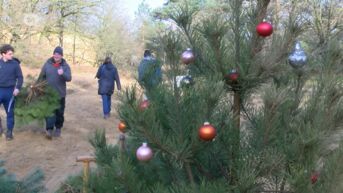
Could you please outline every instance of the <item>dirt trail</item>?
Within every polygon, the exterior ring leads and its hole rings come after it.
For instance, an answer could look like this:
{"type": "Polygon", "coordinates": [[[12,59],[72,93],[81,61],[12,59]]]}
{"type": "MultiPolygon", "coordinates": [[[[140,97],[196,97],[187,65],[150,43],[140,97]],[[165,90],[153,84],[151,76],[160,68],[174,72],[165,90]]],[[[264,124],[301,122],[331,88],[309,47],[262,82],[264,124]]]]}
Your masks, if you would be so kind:
{"type": "MultiPolygon", "coordinates": [[[[97,94],[97,83],[94,77],[96,69],[91,67],[81,67],[83,68],[73,69],[73,80],[68,86],[68,92],[65,116],[66,120],[62,133],[62,138],[49,141],[45,139],[43,127],[35,124],[19,128],[15,128],[14,133],[15,137],[14,141],[6,142],[4,138],[0,138],[0,159],[7,161],[5,166],[8,171],[14,173],[20,178],[24,176],[34,168],[39,167],[45,172],[45,184],[49,192],[54,192],[58,187],[68,176],[76,174],[82,169],[82,165],[75,162],[76,156],[83,155],[89,155],[94,152],[88,141],[89,136],[97,130],[101,128],[106,129],[108,140],[114,143],[117,139],[117,131],[116,127],[118,123],[115,107],[118,102],[113,94],[113,104],[112,117],[106,121],[102,117],[102,109],[100,97],[97,94]]],[[[122,76],[122,86],[129,85],[129,79],[122,76]]],[[[24,69],[24,74],[37,74],[38,71],[24,69]]],[[[0,114],[3,119],[3,126],[5,122],[4,110],[1,107],[0,114]]]]}

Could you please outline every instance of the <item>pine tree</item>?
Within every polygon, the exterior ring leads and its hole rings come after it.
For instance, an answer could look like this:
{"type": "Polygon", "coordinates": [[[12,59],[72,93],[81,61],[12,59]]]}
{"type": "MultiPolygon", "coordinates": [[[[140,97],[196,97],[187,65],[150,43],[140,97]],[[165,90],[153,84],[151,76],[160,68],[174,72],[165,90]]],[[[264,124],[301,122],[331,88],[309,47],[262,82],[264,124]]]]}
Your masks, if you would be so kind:
{"type": "Polygon", "coordinates": [[[230,1],[174,1],[162,10],[165,19],[173,20],[174,29],[161,32],[158,44],[162,51],[158,55],[163,57],[163,63],[166,80],[159,86],[146,92],[150,105],[144,111],[139,107],[141,102],[137,87],[134,86],[126,90],[121,99],[121,104],[118,108],[120,118],[126,123],[127,139],[124,145],[111,145],[107,143],[104,132],[97,132],[91,142],[95,149],[98,169],[92,175],[90,187],[95,193],[229,193],[283,192],[306,193],[342,192],[343,160],[341,137],[336,135],[343,124],[343,108],[342,75],[338,68],[342,60],[342,41],[333,35],[311,50],[313,40],[308,38],[312,31],[306,30],[311,24],[301,18],[307,13],[304,5],[294,1],[286,1],[282,6],[289,7],[282,13],[288,15],[287,19],[274,19],[274,34],[267,38],[259,37],[254,29],[271,12],[278,14],[270,7],[274,4],[269,0],[249,1],[234,0],[230,1]],[[303,44],[310,55],[306,67],[292,69],[287,63],[287,57],[297,39],[303,44]],[[213,141],[206,141],[199,139],[198,130],[207,120],[216,128],[217,136],[213,141]],[[146,163],[136,159],[136,149],[146,141],[154,153],[153,158],[146,163]],[[187,66],[180,63],[180,55],[187,48],[192,48],[196,57],[195,62],[187,66]],[[190,71],[194,84],[181,87],[176,86],[176,77],[185,73],[190,71]],[[238,81],[227,79],[228,73],[233,69],[239,71],[238,81]],[[338,141],[333,141],[333,136],[337,137],[338,141]],[[257,104],[259,98],[261,103],[257,104]]]}
{"type": "Polygon", "coordinates": [[[45,190],[42,182],[44,177],[44,176],[42,171],[38,169],[34,170],[21,180],[20,181],[16,179],[16,177],[12,174],[7,174],[7,171],[3,168],[4,162],[0,160],[0,192],[3,193],[37,193],[44,192],[45,190]]]}

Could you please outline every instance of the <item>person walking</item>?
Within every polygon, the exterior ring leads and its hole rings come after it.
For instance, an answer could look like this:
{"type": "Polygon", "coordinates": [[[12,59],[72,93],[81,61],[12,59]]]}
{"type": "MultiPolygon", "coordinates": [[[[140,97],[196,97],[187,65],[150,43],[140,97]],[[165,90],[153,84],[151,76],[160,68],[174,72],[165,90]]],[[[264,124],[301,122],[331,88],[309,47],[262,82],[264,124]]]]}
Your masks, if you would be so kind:
{"type": "MultiPolygon", "coordinates": [[[[18,95],[23,84],[23,78],[22,71],[20,65],[20,61],[13,57],[14,53],[14,49],[11,45],[7,44],[1,47],[0,50],[1,57],[0,62],[0,105],[4,106],[7,116],[7,126],[6,139],[9,141],[13,139],[13,130],[15,122],[14,111],[15,96],[18,95]]],[[[0,125],[0,135],[4,131],[0,125]]]]}
{"type": "Polygon", "coordinates": [[[116,83],[117,89],[121,91],[121,85],[119,76],[118,71],[114,64],[113,64],[111,59],[110,57],[106,57],[104,62],[99,68],[96,75],[96,78],[98,78],[98,94],[102,96],[103,111],[104,119],[106,119],[110,117],[111,109],[111,96],[113,95],[115,87],[115,83],[116,83]]]}
{"type": "Polygon", "coordinates": [[[46,136],[48,139],[52,139],[52,137],[61,137],[61,131],[63,127],[64,123],[64,115],[66,99],[66,94],[67,82],[70,82],[72,80],[72,76],[70,67],[66,60],[63,57],[63,48],[59,46],[53,50],[53,56],[46,61],[42,68],[39,78],[39,80],[46,80],[48,84],[58,92],[60,96],[60,108],[56,109],[53,116],[46,118],[46,136]],[[55,128],[55,132],[53,132],[55,128]]]}
{"type": "Polygon", "coordinates": [[[162,80],[162,72],[161,67],[158,62],[152,55],[151,51],[149,50],[145,50],[144,54],[144,58],[141,61],[138,68],[138,81],[140,85],[148,91],[153,88],[157,86],[162,80]]]}

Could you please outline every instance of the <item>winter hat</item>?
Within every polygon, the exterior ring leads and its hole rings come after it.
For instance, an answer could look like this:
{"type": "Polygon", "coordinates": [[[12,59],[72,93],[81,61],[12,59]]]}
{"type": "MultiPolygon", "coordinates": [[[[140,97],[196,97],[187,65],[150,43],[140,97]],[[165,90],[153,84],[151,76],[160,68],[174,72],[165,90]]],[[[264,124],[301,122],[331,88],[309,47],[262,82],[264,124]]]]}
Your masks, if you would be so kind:
{"type": "Polygon", "coordinates": [[[151,50],[145,50],[144,53],[144,57],[148,57],[152,55],[151,50]]]}
{"type": "Polygon", "coordinates": [[[53,54],[57,53],[63,56],[63,48],[59,46],[57,46],[54,50],[53,54]]]}

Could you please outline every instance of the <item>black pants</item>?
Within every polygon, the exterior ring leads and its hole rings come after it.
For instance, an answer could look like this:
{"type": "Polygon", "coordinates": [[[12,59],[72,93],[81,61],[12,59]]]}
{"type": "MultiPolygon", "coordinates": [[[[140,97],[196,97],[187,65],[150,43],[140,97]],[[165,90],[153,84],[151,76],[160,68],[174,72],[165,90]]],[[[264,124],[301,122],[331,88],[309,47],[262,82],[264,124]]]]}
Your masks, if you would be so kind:
{"type": "Polygon", "coordinates": [[[57,129],[61,129],[63,127],[64,121],[65,102],[65,98],[61,98],[60,101],[60,107],[57,109],[55,111],[53,116],[49,117],[46,118],[46,130],[53,130],[55,126],[57,129]]]}

